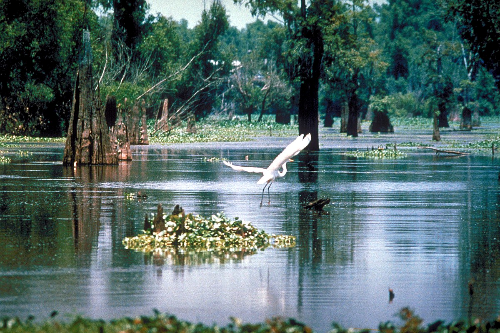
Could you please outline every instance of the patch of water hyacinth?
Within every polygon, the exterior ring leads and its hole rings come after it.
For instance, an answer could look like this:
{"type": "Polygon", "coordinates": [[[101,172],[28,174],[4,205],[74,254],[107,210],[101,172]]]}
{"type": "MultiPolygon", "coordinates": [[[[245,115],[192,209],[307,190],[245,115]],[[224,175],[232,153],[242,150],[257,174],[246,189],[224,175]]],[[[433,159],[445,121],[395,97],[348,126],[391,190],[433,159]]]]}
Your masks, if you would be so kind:
{"type": "Polygon", "coordinates": [[[359,150],[355,151],[351,151],[344,153],[349,156],[376,159],[394,159],[403,158],[407,157],[407,154],[397,149],[382,148],[377,148],[369,149],[362,151],[359,150]]]}
{"type": "Polygon", "coordinates": [[[143,252],[149,252],[161,250],[170,250],[174,249],[178,252],[207,251],[225,251],[234,252],[242,249],[251,250],[261,250],[270,246],[277,247],[290,247],[295,246],[295,237],[291,236],[268,234],[264,231],[258,229],[248,222],[242,221],[237,217],[232,220],[228,218],[222,213],[218,213],[208,218],[191,214],[185,215],[183,211],[179,214],[163,215],[161,219],[156,214],[150,228],[146,218],[144,231],[136,236],[123,238],[123,245],[128,249],[143,252]]]}
{"type": "Polygon", "coordinates": [[[0,156],[0,164],[6,164],[11,163],[11,159],[8,157],[4,156],[0,156]]]}

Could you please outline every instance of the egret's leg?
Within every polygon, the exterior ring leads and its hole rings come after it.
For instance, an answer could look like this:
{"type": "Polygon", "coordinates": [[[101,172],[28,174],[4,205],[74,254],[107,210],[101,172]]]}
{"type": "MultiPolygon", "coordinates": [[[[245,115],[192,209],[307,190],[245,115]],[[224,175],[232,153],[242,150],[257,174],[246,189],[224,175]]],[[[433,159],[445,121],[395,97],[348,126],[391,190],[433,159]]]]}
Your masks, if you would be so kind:
{"type": "Polygon", "coordinates": [[[261,201],[260,206],[262,206],[263,201],[263,197],[266,186],[267,188],[268,183],[266,183],[262,191],[261,201]]]}
{"type": "Polygon", "coordinates": [[[268,187],[268,204],[270,204],[270,188],[272,184],[272,182],[267,183],[269,184],[268,187]]]}

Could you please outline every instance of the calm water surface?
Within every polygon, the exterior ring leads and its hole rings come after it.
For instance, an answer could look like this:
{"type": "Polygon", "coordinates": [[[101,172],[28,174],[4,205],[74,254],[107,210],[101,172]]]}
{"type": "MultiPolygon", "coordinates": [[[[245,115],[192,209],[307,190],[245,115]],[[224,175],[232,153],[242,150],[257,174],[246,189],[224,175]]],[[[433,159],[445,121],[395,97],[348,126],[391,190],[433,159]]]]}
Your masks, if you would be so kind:
{"type": "Polygon", "coordinates": [[[346,327],[376,328],[380,322],[391,320],[398,323],[395,312],[408,305],[428,323],[438,319],[450,320],[472,316],[491,319],[500,314],[500,197],[497,160],[487,157],[440,157],[428,152],[411,153],[403,160],[375,160],[347,157],[338,149],[325,149],[315,156],[302,156],[301,162],[289,164],[289,174],[271,187],[271,203],[260,207],[261,186],[256,184],[259,175],[236,172],[218,162],[206,162],[204,158],[221,157],[250,165],[267,166],[281,148],[242,149],[235,145],[203,148],[134,147],[134,161],[113,167],[65,168],[61,164],[63,147],[28,147],[29,155],[20,155],[12,148],[13,163],[0,166],[0,315],[33,316],[43,321],[54,309],[67,319],[76,314],[105,319],[150,314],[156,309],[193,322],[227,324],[231,315],[249,322],[260,322],[272,316],[294,317],[310,325],[318,332],[327,332],[333,320],[346,327]],[[160,202],[168,212],[178,203],[187,211],[207,216],[222,211],[229,217],[239,217],[270,233],[296,235],[298,246],[288,249],[267,249],[256,254],[236,253],[232,256],[190,255],[146,255],[124,249],[121,242],[124,237],[136,234],[142,229],[144,215],[154,212],[160,202]],[[326,207],[327,214],[316,214],[301,208],[304,203],[322,197],[329,197],[333,203],[326,207]],[[126,195],[141,190],[149,195],[145,200],[130,199],[126,195]],[[474,297],[469,298],[468,283],[474,278],[474,297]],[[395,297],[390,303],[388,288],[394,289],[395,297]]]}

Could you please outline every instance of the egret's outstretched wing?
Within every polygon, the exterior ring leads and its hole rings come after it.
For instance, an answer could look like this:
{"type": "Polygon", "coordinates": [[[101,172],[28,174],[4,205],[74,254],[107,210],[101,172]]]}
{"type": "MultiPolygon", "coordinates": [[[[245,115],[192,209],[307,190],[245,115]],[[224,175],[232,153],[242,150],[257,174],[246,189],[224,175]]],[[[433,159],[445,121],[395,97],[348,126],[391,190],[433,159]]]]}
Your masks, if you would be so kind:
{"type": "Polygon", "coordinates": [[[246,167],[234,165],[232,163],[225,161],[222,162],[227,166],[228,166],[237,171],[244,171],[254,173],[262,173],[267,169],[256,167],[246,167]]]}
{"type": "Polygon", "coordinates": [[[304,137],[302,133],[282,151],[272,162],[267,169],[270,170],[277,170],[281,168],[284,163],[294,156],[295,156],[308,145],[311,140],[311,136],[312,135],[308,134],[304,137]]]}
{"type": "Polygon", "coordinates": [[[297,154],[305,148],[307,147],[311,140],[311,134],[309,133],[303,138],[300,144],[298,142],[297,146],[297,150],[293,156],[297,155],[297,154]]]}

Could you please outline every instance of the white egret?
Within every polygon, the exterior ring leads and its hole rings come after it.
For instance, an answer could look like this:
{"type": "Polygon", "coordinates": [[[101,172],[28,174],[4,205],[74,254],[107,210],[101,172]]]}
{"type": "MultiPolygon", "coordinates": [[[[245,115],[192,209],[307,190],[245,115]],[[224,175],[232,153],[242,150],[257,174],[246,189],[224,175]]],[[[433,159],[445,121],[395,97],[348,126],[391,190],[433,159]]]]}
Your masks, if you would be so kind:
{"type": "Polygon", "coordinates": [[[262,204],[264,192],[266,187],[268,188],[268,196],[270,201],[269,189],[272,183],[276,178],[280,178],[285,176],[287,172],[286,163],[293,161],[291,158],[295,156],[309,144],[311,140],[311,134],[306,134],[308,135],[301,134],[282,151],[267,168],[251,167],[238,166],[226,161],[222,161],[226,165],[237,171],[244,171],[254,173],[262,173],[263,175],[256,184],[265,184],[262,192],[261,203],[262,204]],[[282,171],[278,170],[282,169],[282,171]]]}

